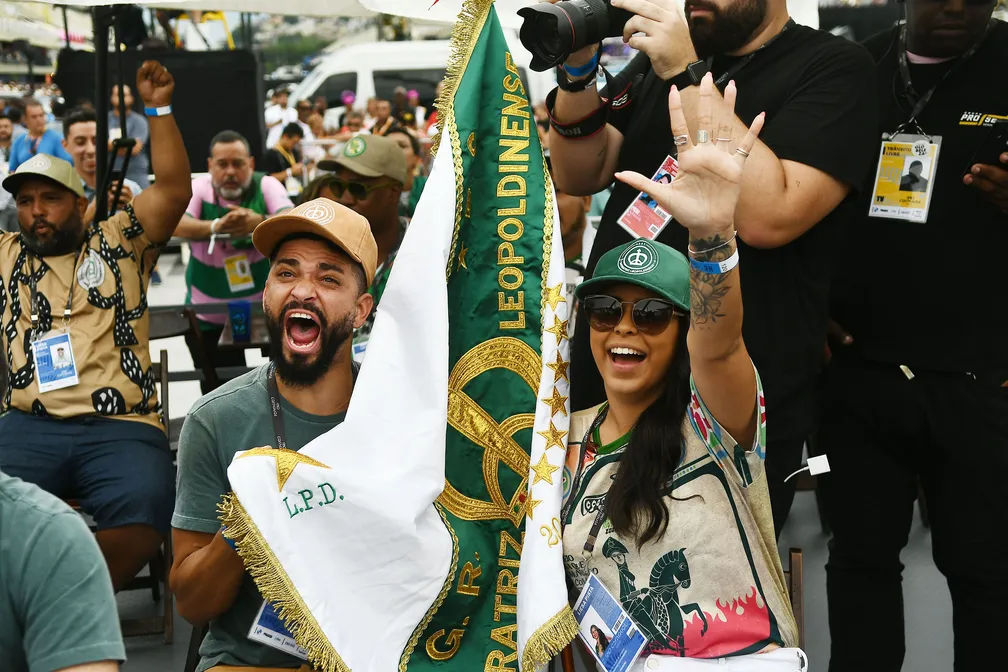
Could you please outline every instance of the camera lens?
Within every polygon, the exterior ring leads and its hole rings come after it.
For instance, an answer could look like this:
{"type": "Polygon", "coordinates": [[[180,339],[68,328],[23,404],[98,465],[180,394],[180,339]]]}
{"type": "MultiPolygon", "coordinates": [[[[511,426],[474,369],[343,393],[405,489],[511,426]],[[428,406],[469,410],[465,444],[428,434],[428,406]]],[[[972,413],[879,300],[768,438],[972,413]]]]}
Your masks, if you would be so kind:
{"type": "Polygon", "coordinates": [[[584,47],[601,42],[603,38],[621,36],[626,23],[632,15],[625,10],[611,8],[608,0],[566,0],[555,4],[543,3],[521,9],[517,12],[524,20],[519,35],[521,42],[534,55],[530,66],[533,71],[542,71],[561,64],[574,52],[584,47]]]}

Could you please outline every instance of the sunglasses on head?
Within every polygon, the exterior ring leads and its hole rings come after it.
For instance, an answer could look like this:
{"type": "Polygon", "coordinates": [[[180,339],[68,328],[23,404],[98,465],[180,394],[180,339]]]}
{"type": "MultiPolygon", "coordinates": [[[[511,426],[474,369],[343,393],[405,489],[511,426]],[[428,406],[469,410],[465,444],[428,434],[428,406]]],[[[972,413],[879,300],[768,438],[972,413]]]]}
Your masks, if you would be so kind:
{"type": "Polygon", "coordinates": [[[624,307],[628,305],[632,307],[631,317],[636,328],[640,333],[648,335],[659,335],[665,331],[675,316],[683,314],[675,305],[668,301],[656,298],[645,298],[635,302],[623,301],[609,295],[595,295],[584,298],[581,309],[586,313],[591,328],[600,332],[608,332],[616,328],[623,319],[624,307]]]}
{"type": "Polygon", "coordinates": [[[366,184],[361,182],[351,181],[344,180],[340,178],[332,178],[326,183],[337,199],[342,198],[345,191],[349,191],[350,195],[357,201],[363,201],[367,199],[371,192],[385,185],[384,181],[366,184]]]}

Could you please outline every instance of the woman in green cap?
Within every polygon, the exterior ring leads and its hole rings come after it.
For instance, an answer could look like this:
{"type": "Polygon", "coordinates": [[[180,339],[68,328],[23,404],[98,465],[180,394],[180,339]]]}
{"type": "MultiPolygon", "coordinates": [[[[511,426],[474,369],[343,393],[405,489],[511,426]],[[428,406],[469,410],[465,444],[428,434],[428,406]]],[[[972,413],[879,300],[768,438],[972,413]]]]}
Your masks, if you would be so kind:
{"type": "MultiPolygon", "coordinates": [[[[777,550],[763,461],[765,453],[765,418],[762,388],[742,337],[743,312],[733,220],[746,156],[766,149],[755,142],[764,119],[761,114],[738,145],[732,142],[736,88],[730,82],[722,99],[714,93],[710,74],[701,82],[698,117],[703,128],[692,136],[685,120],[678,91],[673,86],[669,99],[670,117],[678,151],[679,171],[672,183],[656,183],[637,173],[618,173],[617,178],[651,197],[690,232],[689,258],[660,243],[639,239],[607,253],[576,293],[589,324],[591,349],[605,385],[607,402],[572,416],[565,480],[563,551],[575,613],[588,614],[587,603],[598,598],[595,578],[616,599],[645,642],[632,670],[700,670],[782,672],[807,670],[777,550]]],[[[618,655],[619,637],[613,636],[603,662],[608,670],[618,655]]]]}

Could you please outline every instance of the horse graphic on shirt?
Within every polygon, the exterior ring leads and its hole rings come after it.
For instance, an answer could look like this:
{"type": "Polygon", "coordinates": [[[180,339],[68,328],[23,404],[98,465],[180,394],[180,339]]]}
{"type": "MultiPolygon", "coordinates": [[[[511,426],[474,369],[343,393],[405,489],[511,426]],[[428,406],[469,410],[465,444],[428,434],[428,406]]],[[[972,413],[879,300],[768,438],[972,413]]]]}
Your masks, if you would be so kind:
{"type": "Polygon", "coordinates": [[[695,612],[703,622],[702,636],[706,634],[708,627],[706,616],[698,603],[680,605],[678,588],[688,589],[690,585],[690,574],[684,548],[667,553],[660,557],[653,567],[649,579],[649,587],[637,589],[634,576],[629,569],[626,559],[629,550],[619,541],[611,537],[603,545],[603,554],[617,565],[620,582],[620,601],[632,620],[648,639],[648,650],[671,651],[682,658],[686,656],[684,633],[685,625],[684,618],[687,613],[695,612]]]}

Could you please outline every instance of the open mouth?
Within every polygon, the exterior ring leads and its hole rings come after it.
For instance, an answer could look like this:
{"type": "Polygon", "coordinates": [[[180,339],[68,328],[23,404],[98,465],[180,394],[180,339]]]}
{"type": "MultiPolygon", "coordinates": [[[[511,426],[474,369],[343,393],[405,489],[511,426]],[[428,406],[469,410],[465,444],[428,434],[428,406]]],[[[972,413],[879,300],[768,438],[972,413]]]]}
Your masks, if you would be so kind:
{"type": "Polygon", "coordinates": [[[622,346],[608,348],[608,355],[611,363],[618,369],[622,369],[631,368],[641,363],[646,359],[647,355],[643,352],[634,348],[622,346]]]}
{"type": "Polygon", "coordinates": [[[285,334],[288,347],[293,351],[299,354],[311,354],[319,349],[321,338],[321,325],[318,317],[309,312],[301,310],[294,310],[287,313],[285,321],[285,334]]]}

